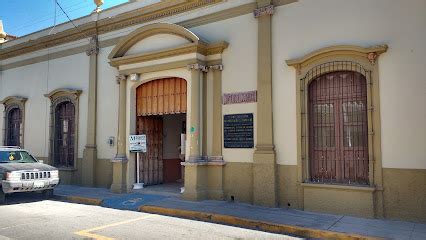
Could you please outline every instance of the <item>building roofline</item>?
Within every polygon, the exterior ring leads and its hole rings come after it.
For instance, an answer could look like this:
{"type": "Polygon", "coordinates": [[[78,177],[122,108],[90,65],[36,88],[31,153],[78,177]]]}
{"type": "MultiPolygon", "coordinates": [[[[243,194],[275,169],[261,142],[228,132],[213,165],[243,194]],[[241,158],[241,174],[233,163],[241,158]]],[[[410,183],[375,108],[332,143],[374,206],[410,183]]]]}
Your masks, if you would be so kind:
{"type": "MultiPolygon", "coordinates": [[[[221,2],[224,0],[178,0],[172,1],[162,0],[149,5],[137,5],[137,3],[142,4],[141,2],[130,2],[116,6],[115,9],[133,4],[141,7],[133,10],[127,11],[111,16],[108,15],[109,11],[107,10],[99,13],[99,20],[95,21],[90,19],[94,14],[83,17],[73,20],[79,28],[78,30],[71,26],[52,35],[44,34],[31,40],[31,36],[35,37],[43,31],[47,33],[50,28],[44,29],[2,44],[0,46],[0,60],[6,59],[43,49],[75,41],[83,39],[93,35],[106,33],[142,23],[149,22],[169,16],[175,15],[202,7],[221,2]],[[80,23],[84,20],[89,20],[86,22],[80,23]],[[24,41],[18,43],[19,40],[24,41]]],[[[67,22],[54,27],[58,29],[71,22],[67,22]]],[[[108,10],[112,11],[112,7],[108,10]]]]}

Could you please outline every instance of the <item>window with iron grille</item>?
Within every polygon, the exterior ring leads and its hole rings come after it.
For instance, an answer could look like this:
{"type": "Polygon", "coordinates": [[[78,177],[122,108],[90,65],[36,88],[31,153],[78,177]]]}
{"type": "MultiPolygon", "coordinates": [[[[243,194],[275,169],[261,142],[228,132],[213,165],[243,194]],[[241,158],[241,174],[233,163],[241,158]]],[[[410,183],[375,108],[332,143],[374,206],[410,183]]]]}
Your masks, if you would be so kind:
{"type": "Polygon", "coordinates": [[[24,97],[14,96],[8,96],[0,102],[0,103],[4,105],[3,124],[3,137],[2,144],[9,146],[15,146],[24,147],[24,133],[25,111],[25,103],[28,99],[24,97]]]}
{"type": "Polygon", "coordinates": [[[75,105],[71,102],[62,102],[56,106],[55,112],[54,139],[54,151],[53,153],[54,165],[58,167],[70,168],[74,167],[75,131],[75,105]]]}
{"type": "Polygon", "coordinates": [[[315,74],[308,86],[308,91],[307,108],[308,112],[307,137],[309,163],[309,180],[312,182],[369,185],[369,162],[368,139],[367,106],[367,81],[365,76],[358,71],[351,71],[349,67],[354,67],[354,63],[347,63],[351,66],[333,71],[331,63],[326,69],[328,70],[321,73],[321,68],[309,74],[315,74]]]}
{"type": "Polygon", "coordinates": [[[79,97],[82,92],[81,90],[61,88],[52,91],[44,96],[49,98],[51,100],[50,111],[49,138],[49,154],[48,163],[54,165],[61,169],[70,170],[76,170],[77,166],[78,146],[78,130],[79,108],[79,97]]]}
{"type": "Polygon", "coordinates": [[[22,114],[21,109],[17,106],[11,108],[7,111],[7,115],[6,117],[7,121],[6,126],[6,133],[5,144],[8,146],[21,146],[21,138],[22,118],[22,114]]]}

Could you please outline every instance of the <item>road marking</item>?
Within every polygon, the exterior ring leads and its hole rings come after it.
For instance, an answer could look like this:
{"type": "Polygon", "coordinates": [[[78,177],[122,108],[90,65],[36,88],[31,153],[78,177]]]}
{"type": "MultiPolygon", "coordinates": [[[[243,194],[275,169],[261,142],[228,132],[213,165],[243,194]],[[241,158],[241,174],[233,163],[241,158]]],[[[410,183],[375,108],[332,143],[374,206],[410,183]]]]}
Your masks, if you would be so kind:
{"type": "Polygon", "coordinates": [[[113,240],[113,238],[111,238],[104,236],[92,233],[90,232],[101,230],[108,228],[117,226],[133,222],[149,218],[156,216],[154,215],[147,215],[149,216],[145,216],[134,219],[128,220],[110,224],[97,227],[89,229],[79,231],[73,233],[75,234],[93,239],[102,240],[113,240]]]}

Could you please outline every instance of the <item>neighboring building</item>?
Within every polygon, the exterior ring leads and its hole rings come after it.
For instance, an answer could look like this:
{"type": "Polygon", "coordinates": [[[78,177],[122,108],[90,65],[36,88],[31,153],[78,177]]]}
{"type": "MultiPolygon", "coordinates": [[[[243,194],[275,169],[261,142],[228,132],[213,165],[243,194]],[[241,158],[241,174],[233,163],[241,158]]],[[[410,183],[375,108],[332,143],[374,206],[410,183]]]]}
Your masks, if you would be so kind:
{"type": "Polygon", "coordinates": [[[184,176],[184,198],[193,200],[208,199],[225,199],[262,205],[370,217],[426,221],[426,78],[426,1],[371,0],[273,0],[203,0],[159,1],[134,1],[75,20],[78,29],[67,23],[0,44],[0,95],[4,108],[0,122],[4,127],[1,136],[5,145],[20,145],[31,151],[35,156],[61,168],[61,178],[64,183],[111,188],[115,192],[129,192],[136,180],[136,154],[129,152],[128,136],[132,134],[147,134],[148,152],[140,156],[140,180],[147,185],[175,182],[184,176]],[[180,160],[185,169],[181,175],[180,160]]]}

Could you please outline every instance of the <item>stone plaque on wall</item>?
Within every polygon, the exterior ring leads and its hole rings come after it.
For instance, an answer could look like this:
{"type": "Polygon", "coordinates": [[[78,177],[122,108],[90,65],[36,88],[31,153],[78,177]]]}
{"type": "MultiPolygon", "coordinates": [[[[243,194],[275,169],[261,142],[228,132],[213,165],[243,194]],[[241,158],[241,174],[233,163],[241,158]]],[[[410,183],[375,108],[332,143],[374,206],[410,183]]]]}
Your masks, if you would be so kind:
{"type": "Polygon", "coordinates": [[[224,115],[224,148],[254,148],[253,125],[253,113],[247,113],[245,114],[238,114],[224,115]]]}
{"type": "Polygon", "coordinates": [[[223,94],[222,101],[223,105],[231,104],[246,103],[250,103],[257,102],[257,91],[245,91],[247,92],[228,93],[223,94]]]}

